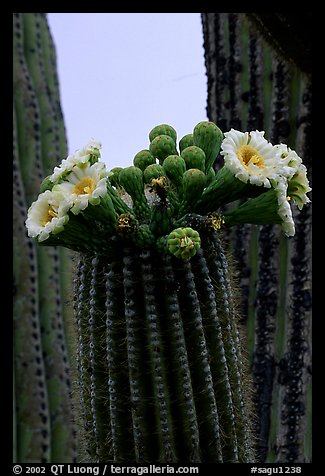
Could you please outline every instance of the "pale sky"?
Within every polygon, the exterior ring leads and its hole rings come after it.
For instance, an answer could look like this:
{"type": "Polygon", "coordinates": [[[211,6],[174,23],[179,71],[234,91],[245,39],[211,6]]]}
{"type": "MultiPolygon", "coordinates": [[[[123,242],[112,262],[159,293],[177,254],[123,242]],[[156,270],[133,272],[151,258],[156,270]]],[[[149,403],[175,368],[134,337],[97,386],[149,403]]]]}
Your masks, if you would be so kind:
{"type": "Polygon", "coordinates": [[[207,82],[204,60],[203,37],[200,13],[48,13],[48,20],[56,49],[60,87],[61,101],[67,133],[69,153],[81,148],[89,139],[94,138],[102,142],[102,160],[106,162],[108,169],[118,166],[125,167],[133,164],[133,157],[138,151],[149,148],[148,132],[155,126],[162,123],[170,124],[176,129],[179,139],[186,134],[191,133],[198,122],[206,120],[207,82]]]}

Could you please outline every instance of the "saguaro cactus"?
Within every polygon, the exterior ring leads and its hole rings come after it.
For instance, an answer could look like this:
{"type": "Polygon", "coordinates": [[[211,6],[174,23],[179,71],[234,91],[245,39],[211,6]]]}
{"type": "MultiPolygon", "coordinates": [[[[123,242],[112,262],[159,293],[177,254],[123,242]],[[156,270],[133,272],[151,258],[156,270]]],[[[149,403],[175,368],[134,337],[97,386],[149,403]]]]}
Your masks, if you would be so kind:
{"type": "Polygon", "coordinates": [[[71,300],[68,283],[71,272],[66,248],[39,248],[27,234],[24,225],[28,208],[38,194],[41,180],[66,153],[66,139],[59,98],[55,51],[45,14],[39,13],[13,13],[13,122],[14,235],[14,399],[15,403],[14,436],[14,462],[72,462],[75,457],[76,448],[70,391],[69,365],[66,341],[66,328],[69,315],[71,321],[72,305],[67,307],[67,300],[71,300]]]}
{"type": "Polygon", "coordinates": [[[296,152],[281,144],[272,146],[258,130],[244,133],[232,129],[224,134],[216,124],[204,120],[193,128],[193,145],[188,145],[188,135],[179,142],[185,146],[179,156],[175,130],[167,124],[156,126],[149,134],[150,146],[134,156],[134,165],[108,172],[99,160],[101,144],[94,140],[66,159],[43,182],[40,195],[29,209],[26,224],[29,235],[43,245],[62,245],[80,252],[75,283],[75,310],[79,345],[78,356],[81,404],[88,453],[92,461],[139,462],[201,462],[230,463],[255,461],[252,433],[250,384],[238,321],[236,291],[230,264],[223,246],[222,229],[241,223],[279,223],[287,235],[294,235],[294,225],[287,192],[297,183],[300,191],[292,200],[306,204],[309,189],[305,167],[296,152]],[[220,214],[220,206],[241,197],[247,199],[239,208],[220,214]],[[211,169],[220,149],[225,158],[225,164],[216,175],[211,169]]]}
{"type": "MultiPolygon", "coordinates": [[[[233,232],[226,233],[238,265],[237,270],[241,290],[242,315],[246,322],[249,356],[256,390],[255,401],[257,412],[257,453],[260,461],[275,462],[302,462],[311,460],[311,248],[311,207],[306,207],[295,217],[296,227],[295,236],[289,239],[279,233],[278,227],[267,224],[259,228],[249,225],[242,225],[233,232]]],[[[264,130],[273,142],[283,142],[296,149],[306,162],[310,177],[311,173],[311,133],[310,12],[303,19],[287,13],[202,13],[202,19],[208,86],[207,110],[209,119],[216,122],[224,129],[235,128],[264,130]]],[[[223,164],[220,156],[216,164],[217,169],[223,164]]]]}

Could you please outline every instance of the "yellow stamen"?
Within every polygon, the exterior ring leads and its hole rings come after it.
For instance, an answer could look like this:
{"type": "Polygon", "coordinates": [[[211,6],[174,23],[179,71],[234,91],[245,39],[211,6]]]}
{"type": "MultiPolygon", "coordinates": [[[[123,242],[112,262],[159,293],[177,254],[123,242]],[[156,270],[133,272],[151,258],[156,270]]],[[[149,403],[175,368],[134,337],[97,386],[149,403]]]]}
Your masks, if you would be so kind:
{"type": "Polygon", "coordinates": [[[207,219],[207,225],[214,229],[216,231],[220,230],[221,227],[225,222],[221,215],[220,215],[216,213],[210,213],[207,219]]]}
{"type": "Polygon", "coordinates": [[[157,186],[158,187],[163,188],[168,184],[167,177],[163,176],[157,178],[156,179],[152,179],[150,185],[153,187],[157,186]]]}
{"type": "Polygon", "coordinates": [[[190,237],[185,236],[185,237],[181,239],[180,243],[180,247],[187,247],[194,246],[193,243],[193,242],[190,237]]]}
{"type": "Polygon", "coordinates": [[[96,186],[96,183],[94,179],[88,176],[81,179],[74,187],[72,191],[72,193],[79,194],[77,195],[88,194],[92,192],[93,192],[96,186]]]}
{"type": "Polygon", "coordinates": [[[260,156],[258,151],[253,147],[249,145],[245,144],[241,146],[240,146],[238,150],[237,151],[237,156],[240,161],[244,166],[247,169],[248,165],[253,164],[261,168],[265,167],[264,159],[260,156]]]}
{"type": "Polygon", "coordinates": [[[49,204],[47,209],[45,213],[41,222],[42,226],[44,226],[54,218],[59,216],[57,212],[53,207],[53,206],[49,204]]]}
{"type": "Polygon", "coordinates": [[[289,197],[288,195],[286,198],[287,201],[290,201],[291,199],[290,195],[289,197]]]}
{"type": "Polygon", "coordinates": [[[129,233],[133,231],[135,231],[137,225],[137,221],[134,216],[131,215],[127,213],[125,214],[121,214],[117,220],[116,225],[117,232],[120,234],[129,233]]]}

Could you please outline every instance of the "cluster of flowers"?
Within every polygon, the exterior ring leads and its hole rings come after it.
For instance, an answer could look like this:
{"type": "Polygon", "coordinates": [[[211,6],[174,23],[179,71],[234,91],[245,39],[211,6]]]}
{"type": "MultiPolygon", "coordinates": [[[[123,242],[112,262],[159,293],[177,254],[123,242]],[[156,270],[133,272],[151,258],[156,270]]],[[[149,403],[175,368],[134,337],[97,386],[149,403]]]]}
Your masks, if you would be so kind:
{"type": "Polygon", "coordinates": [[[307,170],[301,159],[296,152],[284,144],[273,145],[265,139],[263,131],[242,132],[232,129],[224,134],[225,138],[221,146],[221,153],[224,157],[224,166],[220,171],[219,182],[223,181],[228,184],[228,190],[235,187],[239,190],[242,186],[243,196],[258,195],[256,198],[252,198],[232,212],[229,224],[250,223],[262,224],[269,223],[279,223],[287,236],[292,236],[296,233],[290,203],[291,199],[300,209],[311,200],[306,195],[311,190],[307,176],[307,170]],[[242,184],[250,184],[254,187],[244,189],[242,184]]]}
{"type": "Polygon", "coordinates": [[[54,168],[53,174],[47,177],[43,182],[41,186],[41,192],[36,201],[32,203],[29,208],[26,223],[29,236],[35,238],[40,242],[44,242],[52,235],[56,235],[62,232],[69,221],[71,214],[77,215],[84,210],[90,205],[94,206],[99,205],[101,201],[107,194],[107,179],[108,173],[104,162],[99,162],[101,143],[92,139],[83,148],[72,154],[62,161],[60,165],[54,168]]]}
{"type": "MultiPolygon", "coordinates": [[[[220,154],[224,157],[224,164],[216,174],[214,182],[206,187],[198,201],[197,212],[203,214],[242,197],[249,198],[243,204],[224,214],[224,224],[230,226],[242,223],[280,223],[286,236],[294,236],[295,230],[290,201],[294,202],[300,209],[311,200],[306,195],[310,190],[306,169],[297,153],[284,144],[273,145],[264,138],[264,131],[241,132],[232,129],[225,133],[221,146],[220,154]]],[[[109,179],[111,174],[106,168],[105,163],[99,161],[101,144],[97,141],[92,140],[80,150],[70,155],[43,181],[40,194],[35,202],[29,208],[26,223],[29,236],[44,244],[60,244],[74,248],[73,241],[82,241],[87,235],[92,233],[94,237],[101,229],[105,230],[105,223],[109,224],[108,229],[113,232],[112,223],[118,216],[112,204],[112,185],[109,179]],[[57,240],[62,234],[63,240],[57,240]]]]}

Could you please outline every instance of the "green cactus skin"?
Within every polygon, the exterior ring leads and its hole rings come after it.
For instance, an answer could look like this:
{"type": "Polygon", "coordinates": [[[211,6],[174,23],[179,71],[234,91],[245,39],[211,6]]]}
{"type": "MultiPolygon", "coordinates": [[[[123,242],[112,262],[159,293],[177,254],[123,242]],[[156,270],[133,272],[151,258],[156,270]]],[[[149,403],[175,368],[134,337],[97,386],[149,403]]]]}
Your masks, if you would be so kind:
{"type": "Polygon", "coordinates": [[[152,164],[155,164],[156,162],[155,158],[154,158],[149,150],[145,149],[140,151],[135,155],[135,156],[133,160],[133,165],[139,168],[143,171],[144,171],[146,167],[152,164]]]}
{"type": "Polygon", "coordinates": [[[254,460],[247,409],[243,403],[248,397],[249,378],[245,377],[245,360],[241,352],[234,292],[230,280],[230,269],[217,232],[202,230],[202,242],[195,256],[185,261],[168,254],[155,251],[153,247],[137,247],[127,244],[116,257],[94,254],[81,255],[78,267],[79,277],[76,281],[76,303],[79,340],[79,365],[85,433],[84,443],[91,461],[146,463],[154,462],[184,464],[206,462],[250,462],[254,460]]]}
{"type": "Polygon", "coordinates": [[[149,141],[152,142],[157,136],[161,135],[165,135],[170,136],[173,140],[176,145],[177,137],[177,133],[175,129],[171,126],[167,124],[160,124],[162,125],[155,126],[149,133],[149,141]]]}
{"type": "Polygon", "coordinates": [[[14,461],[26,463],[59,462],[74,462],[76,457],[75,425],[72,411],[70,373],[67,346],[72,346],[71,341],[66,341],[67,329],[71,320],[71,308],[65,304],[71,297],[68,282],[71,275],[70,254],[64,249],[34,247],[33,241],[27,237],[24,226],[27,209],[38,194],[42,178],[49,174],[66,153],[65,131],[60,107],[56,68],[55,50],[44,13],[14,13],[13,18],[14,41],[13,45],[14,117],[14,278],[15,282],[14,313],[14,358],[16,418],[16,453],[14,461]]]}
{"type": "MultiPolygon", "coordinates": [[[[241,302],[244,317],[246,315],[248,355],[254,381],[254,406],[256,415],[257,457],[260,462],[275,463],[296,463],[311,462],[311,414],[310,397],[311,375],[311,248],[310,244],[311,224],[311,207],[295,215],[296,235],[290,239],[279,235],[277,227],[266,225],[259,227],[247,225],[236,226],[236,233],[229,232],[225,237],[238,264],[238,282],[242,291],[241,302]]],[[[312,128],[311,111],[312,105],[311,78],[285,59],[280,57],[274,49],[274,39],[270,34],[267,41],[250,20],[252,16],[256,18],[264,16],[259,14],[229,13],[201,13],[208,84],[207,117],[225,131],[233,127],[239,130],[263,130],[273,143],[286,143],[305,159],[308,170],[311,175],[311,134],[312,128]]],[[[270,14],[269,21],[279,21],[276,14],[270,14]]],[[[288,44],[284,41],[275,48],[286,49],[288,44]]],[[[292,45],[297,53],[300,47],[294,40],[292,45]]],[[[216,161],[217,170],[223,161],[216,161]]]]}
{"type": "Polygon", "coordinates": [[[198,169],[204,172],[205,172],[205,154],[203,150],[199,147],[195,146],[189,146],[182,151],[181,156],[185,161],[187,170],[188,169],[198,169]]]}
{"type": "Polygon", "coordinates": [[[194,146],[195,145],[194,143],[193,134],[188,134],[184,136],[183,136],[179,142],[179,149],[181,154],[184,149],[190,146],[194,146]]]}
{"type": "Polygon", "coordinates": [[[208,121],[202,121],[196,125],[193,131],[193,136],[194,144],[199,147],[205,151],[206,159],[205,165],[207,173],[211,167],[212,167],[219,153],[221,145],[223,138],[223,133],[215,123],[208,121]]]}
{"type": "Polygon", "coordinates": [[[159,162],[161,165],[166,157],[170,155],[178,155],[178,151],[177,151],[175,142],[172,137],[168,135],[163,134],[155,137],[150,144],[149,149],[152,155],[159,160],[159,162]]]}

